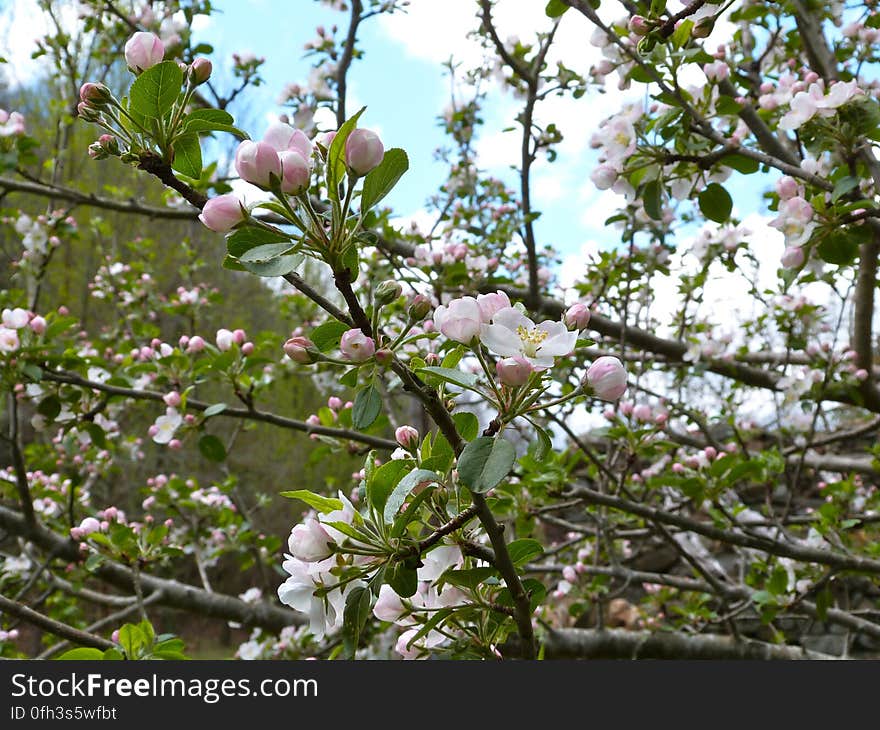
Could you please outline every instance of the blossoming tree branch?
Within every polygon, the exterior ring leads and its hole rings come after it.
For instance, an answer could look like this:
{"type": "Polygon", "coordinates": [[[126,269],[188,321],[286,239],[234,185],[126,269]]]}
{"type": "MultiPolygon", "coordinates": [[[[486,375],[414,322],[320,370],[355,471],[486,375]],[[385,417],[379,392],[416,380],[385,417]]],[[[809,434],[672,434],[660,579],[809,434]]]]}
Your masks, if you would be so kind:
{"type": "MultiPolygon", "coordinates": [[[[259,136],[248,130],[248,93],[262,82],[260,56],[235,54],[230,78],[216,78],[211,47],[192,39],[192,20],[212,9],[201,2],[84,2],[74,30],[62,28],[57,2],[40,3],[55,29],[38,43],[60,92],[53,151],[30,135],[28,110],[0,111],[0,179],[6,235],[14,242],[0,329],[0,363],[6,403],[0,483],[0,652],[21,656],[25,625],[42,631],[41,657],[181,658],[188,641],[156,630],[163,611],[182,611],[251,631],[236,652],[240,658],[434,656],[461,658],[644,657],[793,659],[868,656],[880,647],[880,497],[876,488],[880,418],[874,302],[877,285],[880,110],[875,67],[880,18],[872,3],[599,1],[549,0],[539,29],[526,23],[509,39],[511,0],[475,0],[472,38],[484,60],[470,69],[450,62],[454,94],[442,117],[448,178],[428,203],[433,225],[398,223],[383,201],[417,171],[367,107],[354,111],[346,100],[347,75],[365,53],[359,34],[375,17],[408,11],[406,1],[330,1],[341,22],[305,44],[313,73],[281,91],[282,113],[259,136]],[[582,176],[617,202],[598,252],[579,271],[560,273],[557,252],[544,243],[533,191],[535,166],[558,160],[570,135],[588,138],[599,162],[582,176]],[[209,242],[233,287],[162,282],[162,257],[185,255],[188,278],[204,264],[188,241],[114,243],[91,271],[87,297],[113,306],[114,316],[96,323],[81,302],[52,301],[54,276],[96,241],[116,240],[98,216],[79,222],[87,210],[185,230],[209,242]],[[254,480],[235,465],[242,430],[272,428],[315,446],[315,461],[355,463],[351,483],[254,480]],[[497,85],[518,100],[516,178],[493,178],[476,153],[484,109],[497,85]],[[207,313],[246,282],[281,325],[253,335],[231,321],[207,329],[207,313]],[[619,95],[621,108],[593,129],[553,121],[546,110],[561,101],[585,109],[601,93],[619,95]],[[66,178],[66,165],[128,173],[155,198],[118,196],[119,187],[66,178]],[[289,383],[305,383],[327,400],[312,413],[278,409],[289,383]],[[223,565],[237,555],[246,589],[230,591],[223,565]],[[747,194],[758,190],[762,230],[749,229],[747,194]],[[294,524],[288,535],[267,532],[268,511],[294,524]],[[578,38],[583,57],[560,55],[562,33],[578,38]],[[742,306],[720,306],[721,294],[738,295],[742,306]]],[[[571,194],[571,217],[584,213],[571,194]]]]}

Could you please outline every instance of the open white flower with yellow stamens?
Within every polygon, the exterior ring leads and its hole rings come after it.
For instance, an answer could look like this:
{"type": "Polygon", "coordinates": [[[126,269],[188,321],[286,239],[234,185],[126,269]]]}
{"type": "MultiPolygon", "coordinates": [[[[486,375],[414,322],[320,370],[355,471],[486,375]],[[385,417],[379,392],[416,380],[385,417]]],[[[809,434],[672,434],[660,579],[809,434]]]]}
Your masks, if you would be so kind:
{"type": "Polygon", "coordinates": [[[494,315],[491,324],[482,324],[480,332],[480,340],[492,352],[503,357],[523,356],[537,370],[552,368],[556,357],[568,355],[573,351],[577,340],[577,332],[569,332],[564,322],[548,320],[536,324],[517,309],[510,307],[499,310],[494,315]]]}

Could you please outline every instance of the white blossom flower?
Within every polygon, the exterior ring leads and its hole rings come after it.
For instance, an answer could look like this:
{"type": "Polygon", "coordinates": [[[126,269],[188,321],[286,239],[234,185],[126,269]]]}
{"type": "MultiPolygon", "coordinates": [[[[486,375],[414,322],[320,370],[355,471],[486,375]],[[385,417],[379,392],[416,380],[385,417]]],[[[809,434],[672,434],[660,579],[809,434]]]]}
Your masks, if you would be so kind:
{"type": "Polygon", "coordinates": [[[174,408],[170,407],[166,409],[166,414],[157,418],[154,424],[156,430],[152,437],[154,442],[160,444],[166,444],[170,442],[173,437],[175,432],[179,428],[183,421],[181,414],[174,408]]]}
{"type": "Polygon", "coordinates": [[[569,355],[573,350],[577,340],[577,332],[569,332],[564,322],[547,320],[537,325],[517,309],[511,307],[495,312],[492,324],[482,324],[480,331],[480,339],[492,352],[503,357],[513,357],[519,355],[529,361],[536,370],[548,369],[553,366],[555,357],[569,355]]]}

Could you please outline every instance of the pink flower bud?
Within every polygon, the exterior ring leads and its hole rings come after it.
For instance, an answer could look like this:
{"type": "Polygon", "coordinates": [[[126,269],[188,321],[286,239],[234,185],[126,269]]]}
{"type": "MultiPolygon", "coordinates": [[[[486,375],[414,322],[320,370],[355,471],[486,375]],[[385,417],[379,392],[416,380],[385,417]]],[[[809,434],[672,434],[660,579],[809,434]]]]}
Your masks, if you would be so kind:
{"type": "Polygon", "coordinates": [[[182,442],[176,438],[172,438],[168,443],[168,447],[173,450],[178,450],[182,449],[182,442]]]}
{"type": "Polygon", "coordinates": [[[240,177],[244,180],[265,189],[270,186],[272,177],[280,179],[282,174],[281,161],[277,152],[272,146],[264,142],[255,142],[246,139],[240,143],[235,156],[235,167],[240,177]]]}
{"type": "Polygon", "coordinates": [[[375,359],[378,364],[382,366],[386,366],[392,362],[394,355],[392,351],[388,348],[379,348],[375,353],[375,359]]]}
{"type": "Polygon", "coordinates": [[[340,350],[344,357],[355,362],[362,362],[371,358],[375,352],[375,343],[373,339],[366,336],[359,328],[349,330],[342,335],[340,343],[340,350]]]}
{"type": "Polygon", "coordinates": [[[245,219],[246,214],[241,202],[235,194],[228,193],[209,199],[199,216],[199,220],[208,228],[216,232],[224,233],[230,230],[245,219]]]}
{"type": "Polygon", "coordinates": [[[789,176],[783,176],[776,182],[775,189],[781,200],[787,200],[798,196],[799,192],[799,186],[797,181],[793,178],[789,176]]]}
{"type": "Polygon", "coordinates": [[[250,342],[245,342],[241,347],[242,354],[245,356],[249,356],[254,353],[255,347],[254,343],[250,342]]]}
{"type": "Polygon", "coordinates": [[[110,89],[102,83],[97,83],[87,82],[80,87],[80,97],[81,101],[94,107],[100,107],[106,104],[112,97],[110,89]]]}
{"type": "Polygon", "coordinates": [[[804,264],[805,258],[805,254],[802,248],[798,246],[787,246],[781,257],[781,263],[784,268],[789,269],[798,268],[804,264]]]}
{"type": "Polygon", "coordinates": [[[333,554],[331,545],[335,542],[318,521],[313,518],[307,518],[305,522],[295,526],[291,532],[288,542],[290,553],[296,558],[305,562],[313,562],[323,560],[333,554]]]}
{"type": "Polygon", "coordinates": [[[408,311],[408,315],[414,322],[418,322],[424,319],[431,310],[431,305],[430,300],[425,296],[420,294],[415,296],[410,304],[408,311]]]}
{"type": "Polygon", "coordinates": [[[308,189],[310,181],[310,169],[307,162],[298,151],[284,151],[279,153],[282,171],[281,189],[284,193],[292,195],[299,195],[308,189]]]}
{"type": "Polygon", "coordinates": [[[311,159],[313,150],[312,143],[302,131],[282,122],[278,121],[270,124],[263,137],[263,142],[269,144],[279,153],[289,151],[299,153],[308,165],[311,159]]]}
{"type": "Polygon", "coordinates": [[[241,345],[245,342],[246,338],[246,334],[245,330],[238,328],[233,331],[233,339],[235,343],[241,345]]]}
{"type": "Polygon", "coordinates": [[[200,57],[195,59],[192,63],[189,70],[193,85],[199,85],[206,82],[210,77],[212,73],[212,63],[209,59],[200,57]]]}
{"type": "Polygon", "coordinates": [[[216,346],[221,351],[228,351],[232,346],[235,341],[235,338],[233,332],[224,328],[220,328],[216,334],[216,346]]]}
{"type": "Polygon", "coordinates": [[[163,43],[155,34],[147,32],[136,32],[125,44],[124,53],[127,65],[134,72],[138,74],[162,61],[164,57],[165,48],[163,43]]]}
{"type": "Polygon", "coordinates": [[[186,352],[190,354],[200,352],[205,349],[206,344],[205,340],[200,336],[197,335],[190,338],[186,348],[186,352]]]}
{"type": "Polygon", "coordinates": [[[586,328],[590,320],[591,313],[588,307],[583,302],[578,302],[569,307],[564,316],[564,321],[567,327],[571,330],[582,330],[586,328]]]}
{"type": "Polygon", "coordinates": [[[36,316],[30,321],[29,325],[32,331],[37,334],[41,335],[45,333],[47,326],[46,320],[41,316],[36,316]]]}
{"type": "Polygon", "coordinates": [[[712,460],[717,456],[717,451],[713,446],[709,446],[702,450],[707,459],[712,460]]]}
{"type": "Polygon", "coordinates": [[[646,404],[639,404],[634,407],[632,413],[633,417],[638,421],[643,422],[648,422],[651,420],[652,414],[650,406],[646,404]]]}
{"type": "Polygon", "coordinates": [[[638,36],[647,36],[651,29],[651,25],[645,17],[638,15],[634,15],[629,21],[628,25],[629,31],[638,36]]]}
{"type": "Polygon", "coordinates": [[[350,134],[346,141],[345,149],[346,163],[352,172],[359,176],[364,176],[380,164],[384,156],[384,147],[378,135],[368,129],[355,129],[350,134]]]}
{"type": "Polygon", "coordinates": [[[501,359],[496,364],[496,371],[500,382],[505,385],[513,387],[518,387],[526,384],[534,369],[529,361],[523,357],[518,355],[501,359]]]}
{"type": "Polygon", "coordinates": [[[684,473],[685,469],[684,465],[678,462],[677,462],[673,464],[671,468],[674,473],[679,474],[684,473]]]}
{"type": "Polygon", "coordinates": [[[413,427],[408,425],[404,425],[397,428],[395,432],[395,438],[398,444],[404,448],[411,451],[417,448],[419,444],[419,431],[413,427]]]}
{"type": "Polygon", "coordinates": [[[315,345],[310,339],[300,336],[289,338],[284,344],[283,349],[286,355],[295,362],[302,364],[309,364],[315,361],[311,352],[315,350],[315,345]]]}
{"type": "Polygon", "coordinates": [[[586,372],[585,379],[586,383],[591,387],[595,396],[601,399],[611,401],[619,399],[626,390],[626,371],[622,363],[618,358],[610,356],[602,356],[595,361],[586,372]]]}
{"type": "Polygon", "coordinates": [[[859,369],[855,371],[854,376],[858,381],[864,381],[868,379],[869,374],[866,369],[859,369]]]}
{"type": "Polygon", "coordinates": [[[339,397],[335,396],[331,396],[328,400],[328,407],[334,410],[339,410],[343,405],[343,401],[339,397]]]}
{"type": "Polygon", "coordinates": [[[166,405],[170,407],[176,408],[180,405],[182,400],[179,392],[175,391],[171,391],[163,396],[163,400],[166,405]]]}
{"type": "Polygon", "coordinates": [[[462,297],[452,301],[447,305],[437,307],[434,313],[434,324],[441,333],[448,338],[464,344],[468,344],[479,335],[483,321],[483,314],[478,302],[472,297],[462,297]]]}
{"type": "Polygon", "coordinates": [[[511,307],[511,303],[507,294],[499,290],[498,292],[478,295],[476,299],[479,307],[483,323],[488,324],[491,322],[494,316],[499,311],[511,307]]]}
{"type": "Polygon", "coordinates": [[[87,535],[101,530],[101,524],[95,517],[87,517],[80,523],[79,528],[85,536],[87,535]]]}

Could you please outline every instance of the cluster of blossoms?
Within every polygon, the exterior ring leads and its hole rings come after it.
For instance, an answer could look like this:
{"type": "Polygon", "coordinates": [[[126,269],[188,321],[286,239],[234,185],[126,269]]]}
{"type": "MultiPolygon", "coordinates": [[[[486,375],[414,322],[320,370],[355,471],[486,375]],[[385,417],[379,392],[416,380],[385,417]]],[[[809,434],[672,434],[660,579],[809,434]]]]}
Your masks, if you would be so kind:
{"type": "MultiPolygon", "coordinates": [[[[784,176],[776,182],[776,191],[780,199],[778,216],[769,223],[784,234],[786,248],[780,261],[785,268],[798,268],[804,264],[805,254],[803,247],[809,240],[816,227],[815,212],[811,203],[803,197],[804,189],[795,179],[788,176],[784,176]]],[[[815,171],[815,166],[811,167],[806,160],[801,166],[810,171],[815,171]]]]}
{"type": "Polygon", "coordinates": [[[20,136],[26,134],[25,119],[22,114],[16,111],[8,112],[4,109],[0,109],[0,137],[20,136]]]}
{"type": "MultiPolygon", "coordinates": [[[[282,121],[276,121],[269,126],[261,141],[246,140],[240,143],[235,156],[235,168],[241,179],[265,190],[271,190],[277,194],[299,196],[306,194],[310,186],[315,150],[328,150],[336,132],[328,132],[313,141],[302,131],[282,121]]],[[[383,160],[384,147],[378,136],[370,130],[357,128],[346,139],[345,156],[347,167],[354,176],[364,176],[383,160]]],[[[205,226],[216,232],[228,232],[248,218],[248,212],[238,196],[232,192],[212,198],[205,205],[199,218],[205,226]]]]}
{"type": "MultiPolygon", "coordinates": [[[[365,586],[363,579],[340,578],[346,567],[355,566],[369,571],[375,558],[356,549],[353,554],[346,550],[359,547],[346,533],[351,526],[363,523],[363,519],[351,502],[340,492],[338,497],[341,508],[320,515],[310,514],[292,529],[288,542],[288,551],[283,567],[289,576],[277,591],[282,603],[308,615],[310,635],[318,641],[341,626],[347,595],[353,588],[365,586]]],[[[448,569],[462,566],[463,558],[458,546],[438,545],[425,555],[417,574],[419,585],[416,595],[404,600],[387,584],[382,585],[373,608],[374,615],[381,620],[395,623],[406,628],[397,642],[397,651],[406,658],[411,658],[447,640],[440,631],[431,631],[413,642],[419,630],[411,614],[459,605],[465,597],[457,588],[443,586],[441,578],[448,569]]]]}
{"type": "Polygon", "coordinates": [[[805,90],[799,90],[800,84],[795,82],[790,89],[793,94],[789,103],[789,110],[779,121],[779,128],[789,131],[795,131],[816,116],[829,117],[836,115],[838,109],[858,96],[865,93],[859,88],[857,81],[844,82],[840,81],[833,83],[826,92],[823,81],[814,72],[810,72],[806,77],[803,84],[809,84],[805,90]]]}
{"type": "Polygon", "coordinates": [[[20,308],[11,309],[7,308],[2,310],[2,326],[0,326],[0,354],[8,355],[17,352],[21,345],[20,332],[26,330],[36,335],[41,335],[46,331],[47,325],[45,318],[27,310],[20,308]]]}
{"type": "MultiPolygon", "coordinates": [[[[361,583],[357,581],[342,583],[333,572],[346,557],[335,552],[336,545],[346,540],[345,534],[330,524],[335,523],[350,525],[356,520],[357,512],[351,502],[340,492],[338,497],[343,507],[320,516],[307,516],[305,520],[292,529],[288,542],[289,553],[282,567],[290,575],[278,589],[278,595],[281,602],[309,616],[311,633],[319,640],[342,625],[346,593],[361,583]]],[[[349,556],[349,560],[364,561],[362,556],[349,556]]]]}

